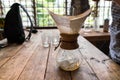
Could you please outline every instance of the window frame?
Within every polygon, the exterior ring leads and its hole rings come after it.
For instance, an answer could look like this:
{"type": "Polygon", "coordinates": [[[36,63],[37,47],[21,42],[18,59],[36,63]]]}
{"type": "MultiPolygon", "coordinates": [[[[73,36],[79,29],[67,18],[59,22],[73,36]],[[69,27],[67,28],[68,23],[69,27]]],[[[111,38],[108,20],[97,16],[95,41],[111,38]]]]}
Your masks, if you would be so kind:
{"type": "MultiPolygon", "coordinates": [[[[51,27],[47,26],[43,27],[45,26],[38,26],[37,21],[37,13],[36,9],[37,11],[36,7],[37,8],[36,4],[36,0],[31,0],[31,1],[33,4],[32,9],[33,7],[33,17],[34,23],[34,27],[38,29],[57,29],[57,26],[53,26],[51,27]]],[[[65,0],[65,14],[68,15],[68,6],[67,8],[68,4],[68,0],[65,0]]],[[[108,0],[106,1],[110,1],[112,0],[108,0]]],[[[99,6],[98,6],[99,8],[101,7],[99,6]]],[[[13,0],[15,1],[17,0],[13,0]]],[[[103,5],[102,7],[104,7],[103,5]]],[[[93,0],[91,0],[91,1],[92,1],[93,0]]],[[[100,24],[100,26],[101,26],[101,25],[100,24]]]]}

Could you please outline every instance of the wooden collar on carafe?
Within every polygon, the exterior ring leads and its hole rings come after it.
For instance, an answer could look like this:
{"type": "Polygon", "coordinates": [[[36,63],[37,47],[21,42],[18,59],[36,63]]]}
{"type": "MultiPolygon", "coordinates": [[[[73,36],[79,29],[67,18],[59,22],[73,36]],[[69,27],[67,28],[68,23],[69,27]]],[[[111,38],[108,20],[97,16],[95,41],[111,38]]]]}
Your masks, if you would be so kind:
{"type": "Polygon", "coordinates": [[[77,37],[78,39],[79,34],[64,34],[62,33],[60,34],[61,36],[60,42],[61,40],[60,47],[63,49],[72,50],[73,49],[77,49],[79,46],[77,42],[77,37]]]}

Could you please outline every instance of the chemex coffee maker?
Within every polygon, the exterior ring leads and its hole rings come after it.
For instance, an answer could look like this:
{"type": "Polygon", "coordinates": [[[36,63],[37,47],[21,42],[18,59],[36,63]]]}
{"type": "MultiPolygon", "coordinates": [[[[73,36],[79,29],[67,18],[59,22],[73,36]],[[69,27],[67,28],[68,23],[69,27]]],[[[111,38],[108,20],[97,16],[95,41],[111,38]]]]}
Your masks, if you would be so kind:
{"type": "Polygon", "coordinates": [[[78,35],[79,37],[79,32],[84,23],[84,22],[90,13],[91,11],[91,9],[88,9],[88,10],[81,14],[74,16],[64,16],[56,14],[48,10],[49,13],[52,17],[56,24],[58,29],[60,32],[60,47],[57,54],[56,61],[59,67],[64,70],[67,71],[73,71],[79,68],[82,61],[82,57],[80,53],[79,46],[77,41],[78,35]]]}

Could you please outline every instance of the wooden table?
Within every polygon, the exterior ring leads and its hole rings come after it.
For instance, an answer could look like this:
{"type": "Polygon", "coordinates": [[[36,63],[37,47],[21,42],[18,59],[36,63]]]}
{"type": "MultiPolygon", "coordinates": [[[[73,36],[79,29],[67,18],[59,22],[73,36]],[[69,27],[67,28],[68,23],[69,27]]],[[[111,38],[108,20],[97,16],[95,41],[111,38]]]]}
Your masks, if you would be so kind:
{"type": "Polygon", "coordinates": [[[108,32],[103,32],[103,28],[101,28],[97,31],[95,31],[91,29],[90,31],[86,32],[85,33],[84,29],[81,29],[80,34],[80,35],[84,37],[91,42],[100,41],[109,41],[110,39],[110,33],[108,32]]]}
{"type": "Polygon", "coordinates": [[[88,40],[95,46],[105,53],[107,56],[109,54],[109,50],[110,38],[110,33],[108,32],[103,32],[103,28],[101,28],[97,31],[92,30],[92,29],[87,32],[83,30],[85,29],[81,29],[80,34],[82,36],[88,40]]]}
{"type": "MultiPolygon", "coordinates": [[[[55,59],[56,53],[57,55],[57,51],[58,50],[54,51],[54,46],[51,45],[49,48],[45,48],[42,46],[41,39],[41,33],[45,31],[43,30],[44,31],[40,31],[36,34],[33,34],[31,39],[29,42],[25,42],[21,45],[12,45],[0,50],[0,80],[120,80],[120,65],[119,65],[114,62],[108,57],[98,49],[94,46],[91,43],[81,36],[79,36],[78,40],[80,47],[80,52],[83,58],[83,61],[79,69],[75,71],[71,72],[67,72],[62,70],[57,67],[55,59]]],[[[57,30],[49,30],[47,31],[52,31],[55,35],[56,31],[57,30]]]]}

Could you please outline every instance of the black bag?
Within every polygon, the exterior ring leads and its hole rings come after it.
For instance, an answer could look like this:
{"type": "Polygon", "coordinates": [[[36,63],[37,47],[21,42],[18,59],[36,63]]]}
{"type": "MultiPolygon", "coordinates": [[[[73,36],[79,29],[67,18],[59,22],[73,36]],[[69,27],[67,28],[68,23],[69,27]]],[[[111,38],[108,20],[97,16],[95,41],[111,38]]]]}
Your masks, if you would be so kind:
{"type": "Polygon", "coordinates": [[[5,18],[4,33],[4,34],[7,39],[8,43],[13,43],[22,44],[25,40],[29,40],[31,36],[31,33],[34,32],[36,33],[38,31],[34,29],[33,31],[33,24],[29,15],[26,10],[22,5],[18,3],[14,3],[11,7],[11,8],[8,12],[5,18]],[[29,33],[26,38],[25,35],[24,31],[21,17],[19,7],[20,7],[24,10],[28,17],[30,21],[31,25],[29,32],[29,33]]]}

